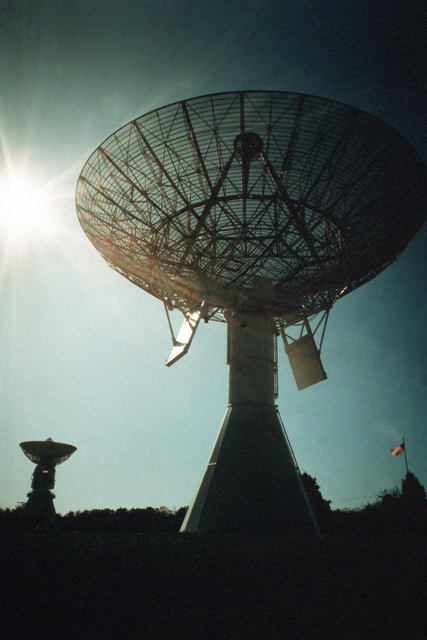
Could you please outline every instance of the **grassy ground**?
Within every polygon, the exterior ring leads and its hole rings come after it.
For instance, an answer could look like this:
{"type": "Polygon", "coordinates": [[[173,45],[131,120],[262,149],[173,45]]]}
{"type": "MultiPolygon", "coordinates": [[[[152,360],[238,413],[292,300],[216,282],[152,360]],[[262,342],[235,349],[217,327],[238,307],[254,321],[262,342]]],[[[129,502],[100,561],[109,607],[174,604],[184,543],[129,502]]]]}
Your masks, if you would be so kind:
{"type": "Polygon", "coordinates": [[[334,539],[322,544],[314,540],[289,538],[177,534],[98,534],[22,532],[3,536],[1,555],[2,602],[6,612],[0,623],[0,637],[7,639],[31,638],[91,640],[118,638],[124,639],[247,640],[317,640],[420,640],[425,637],[425,546],[421,540],[377,542],[334,539]]]}

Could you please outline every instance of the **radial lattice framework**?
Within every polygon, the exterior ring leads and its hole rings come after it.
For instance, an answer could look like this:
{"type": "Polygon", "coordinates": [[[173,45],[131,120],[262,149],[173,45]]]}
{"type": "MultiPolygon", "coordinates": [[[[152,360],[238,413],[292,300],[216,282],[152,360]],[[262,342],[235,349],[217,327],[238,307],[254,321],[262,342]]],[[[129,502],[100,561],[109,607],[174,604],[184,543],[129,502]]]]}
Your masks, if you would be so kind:
{"type": "Polygon", "coordinates": [[[395,260],[421,226],[425,215],[426,192],[423,162],[411,145],[389,126],[362,111],[330,100],[298,94],[265,91],[225,93],[190,99],[155,110],[135,120],[115,132],[92,154],[82,171],[77,188],[77,210],[82,227],[100,253],[114,269],[167,304],[187,312],[203,299],[205,319],[222,319],[221,309],[244,301],[267,310],[285,325],[329,307],[340,297],[369,280],[395,260]],[[254,288],[254,276],[264,276],[274,284],[274,296],[260,301],[254,288]]]}
{"type": "Polygon", "coordinates": [[[79,178],[75,202],[83,230],[110,266],[172,308],[176,307],[187,315],[167,363],[171,364],[186,353],[200,318],[227,320],[228,406],[216,443],[181,529],[185,531],[314,533],[316,525],[292,451],[275,405],[276,356],[274,320],[286,343],[285,327],[301,321],[308,333],[293,344],[300,348],[308,337],[313,351],[293,359],[311,373],[302,388],[325,378],[307,318],[322,310],[326,313],[337,299],[374,277],[398,257],[420,227],[427,211],[427,194],[424,165],[416,151],[395,130],[362,111],[328,100],[304,95],[266,91],[226,93],[195,98],[166,106],[136,119],[109,137],[90,157],[79,178]],[[311,370],[317,362],[317,375],[311,370]]]}

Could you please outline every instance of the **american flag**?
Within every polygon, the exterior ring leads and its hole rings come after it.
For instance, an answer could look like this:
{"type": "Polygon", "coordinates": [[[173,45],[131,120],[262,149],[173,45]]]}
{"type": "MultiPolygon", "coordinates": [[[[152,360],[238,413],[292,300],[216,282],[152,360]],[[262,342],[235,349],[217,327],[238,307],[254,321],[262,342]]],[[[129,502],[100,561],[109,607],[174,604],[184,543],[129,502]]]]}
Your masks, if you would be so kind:
{"type": "Polygon", "coordinates": [[[405,446],[403,441],[399,446],[396,446],[391,449],[391,453],[393,457],[405,453],[405,446]]]}

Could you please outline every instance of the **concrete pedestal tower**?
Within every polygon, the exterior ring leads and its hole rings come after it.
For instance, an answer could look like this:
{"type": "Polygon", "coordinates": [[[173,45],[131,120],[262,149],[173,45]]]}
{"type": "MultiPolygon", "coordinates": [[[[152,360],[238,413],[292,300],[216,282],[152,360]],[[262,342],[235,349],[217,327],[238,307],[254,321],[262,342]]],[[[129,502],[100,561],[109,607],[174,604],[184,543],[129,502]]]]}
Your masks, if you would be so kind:
{"type": "Polygon", "coordinates": [[[200,532],[301,533],[312,534],[319,532],[284,432],[275,402],[275,378],[276,372],[274,323],[268,314],[234,312],[228,315],[228,354],[229,374],[228,407],[210,458],[197,491],[181,528],[182,532],[200,532]]]}

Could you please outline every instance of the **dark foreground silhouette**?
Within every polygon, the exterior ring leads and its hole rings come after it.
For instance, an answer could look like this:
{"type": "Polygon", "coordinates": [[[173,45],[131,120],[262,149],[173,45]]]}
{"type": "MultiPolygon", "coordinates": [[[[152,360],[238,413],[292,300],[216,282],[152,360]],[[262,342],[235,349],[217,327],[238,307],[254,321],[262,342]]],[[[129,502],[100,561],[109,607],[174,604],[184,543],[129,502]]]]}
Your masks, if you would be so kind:
{"type": "Polygon", "coordinates": [[[179,534],[178,530],[185,510],[101,510],[68,515],[58,519],[58,526],[53,528],[34,521],[23,521],[17,512],[0,512],[1,549],[0,562],[2,615],[0,619],[0,637],[8,639],[32,638],[91,640],[105,639],[180,640],[422,640],[427,629],[425,587],[426,548],[425,531],[425,492],[410,476],[401,490],[382,493],[377,503],[355,511],[330,511],[329,504],[320,504],[325,540],[280,536],[267,536],[179,534]]]}
{"type": "Polygon", "coordinates": [[[308,639],[421,640],[425,631],[425,548],[422,539],[384,541],[331,539],[323,545],[316,540],[276,537],[216,536],[189,534],[126,534],[54,533],[40,530],[32,533],[24,532],[7,540],[7,549],[1,558],[2,603],[6,613],[0,621],[1,638],[73,638],[84,640],[115,638],[168,639],[308,639]]]}

